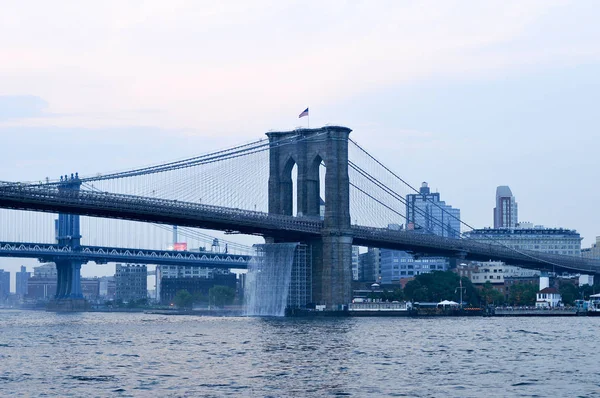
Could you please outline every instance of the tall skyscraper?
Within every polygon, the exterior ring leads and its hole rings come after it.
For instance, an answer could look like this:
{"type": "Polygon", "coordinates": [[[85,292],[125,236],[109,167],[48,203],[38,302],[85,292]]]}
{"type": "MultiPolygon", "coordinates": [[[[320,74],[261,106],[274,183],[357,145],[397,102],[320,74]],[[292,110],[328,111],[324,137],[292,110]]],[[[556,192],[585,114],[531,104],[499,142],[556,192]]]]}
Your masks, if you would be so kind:
{"type": "Polygon", "coordinates": [[[21,271],[16,273],[16,294],[22,297],[26,296],[28,292],[28,284],[30,277],[31,273],[26,271],[26,267],[21,265],[20,270],[21,271]]]}
{"type": "Polygon", "coordinates": [[[508,186],[498,186],[496,192],[496,206],[494,209],[494,228],[516,228],[518,223],[518,213],[516,200],[508,186]]]}
{"type": "Polygon", "coordinates": [[[423,182],[418,194],[410,194],[406,196],[406,214],[407,230],[414,230],[446,237],[460,238],[460,210],[456,209],[440,200],[440,194],[430,192],[427,182],[423,182]]]}

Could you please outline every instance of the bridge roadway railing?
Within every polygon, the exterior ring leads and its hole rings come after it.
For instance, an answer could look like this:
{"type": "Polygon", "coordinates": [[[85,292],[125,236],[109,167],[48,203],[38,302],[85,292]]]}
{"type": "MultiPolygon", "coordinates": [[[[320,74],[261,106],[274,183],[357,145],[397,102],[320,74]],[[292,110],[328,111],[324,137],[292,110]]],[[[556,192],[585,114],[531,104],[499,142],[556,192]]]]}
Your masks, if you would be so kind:
{"type": "Polygon", "coordinates": [[[425,234],[407,231],[396,231],[387,229],[353,226],[352,229],[355,243],[378,247],[398,248],[400,250],[409,250],[414,253],[429,254],[435,254],[486,261],[490,260],[500,260],[510,264],[525,266],[529,268],[565,270],[585,273],[600,274],[600,261],[571,256],[552,254],[532,251],[516,250],[492,242],[486,243],[465,239],[448,238],[430,234],[425,234]]]}
{"type": "Polygon", "coordinates": [[[46,187],[37,185],[0,185],[0,207],[27,210],[73,213],[92,216],[127,219],[139,221],[158,222],[212,229],[236,231],[253,234],[265,234],[283,232],[305,235],[319,235],[323,225],[322,220],[270,214],[262,212],[157,198],[92,191],[59,190],[53,186],[46,187]]]}
{"type": "Polygon", "coordinates": [[[110,262],[126,262],[150,264],[179,265],[185,265],[215,268],[246,268],[252,256],[226,253],[200,252],[156,250],[94,246],[81,246],[77,248],[55,244],[51,244],[16,242],[0,242],[0,257],[38,258],[44,261],[54,261],[60,259],[80,260],[85,262],[92,261],[103,263],[110,262]]]}

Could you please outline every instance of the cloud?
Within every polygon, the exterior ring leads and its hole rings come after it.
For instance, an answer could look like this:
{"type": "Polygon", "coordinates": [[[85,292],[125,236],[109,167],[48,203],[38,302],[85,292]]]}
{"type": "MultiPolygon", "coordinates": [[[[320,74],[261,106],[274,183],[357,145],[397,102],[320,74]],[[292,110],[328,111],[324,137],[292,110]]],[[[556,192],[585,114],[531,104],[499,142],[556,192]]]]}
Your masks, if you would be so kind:
{"type": "MultiPolygon", "coordinates": [[[[9,62],[0,64],[0,77],[11,76],[6,88],[11,92],[24,89],[35,90],[52,104],[53,111],[62,115],[51,120],[53,125],[68,126],[109,127],[140,124],[166,128],[196,128],[219,132],[294,127],[296,121],[280,115],[297,115],[299,105],[316,107],[392,86],[425,79],[471,79],[492,76],[541,63],[571,62],[597,56],[594,40],[544,43],[544,35],[535,32],[546,32],[568,7],[574,15],[585,7],[562,1],[512,1],[469,3],[459,1],[410,3],[400,2],[290,2],[232,3],[158,2],[130,3],[107,1],[91,6],[72,3],[59,15],[47,19],[54,6],[40,2],[39,7],[17,6],[0,18],[0,50],[9,62]],[[161,109],[162,111],[141,116],[135,109],[161,109]]],[[[586,37],[599,37],[594,29],[586,37]]],[[[562,30],[573,30],[571,25],[562,25],[562,30]]]]}

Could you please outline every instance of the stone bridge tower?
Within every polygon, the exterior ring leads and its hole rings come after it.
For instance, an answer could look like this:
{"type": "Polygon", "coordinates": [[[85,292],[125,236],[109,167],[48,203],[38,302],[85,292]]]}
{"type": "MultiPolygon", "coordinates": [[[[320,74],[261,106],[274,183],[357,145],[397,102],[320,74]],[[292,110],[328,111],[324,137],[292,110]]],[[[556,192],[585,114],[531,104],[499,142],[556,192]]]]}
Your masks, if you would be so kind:
{"type": "Polygon", "coordinates": [[[267,133],[270,142],[269,159],[269,213],[285,215],[293,215],[293,191],[292,172],[293,166],[297,165],[297,217],[320,217],[320,183],[319,168],[322,162],[326,167],[325,184],[325,204],[324,227],[320,238],[306,243],[312,247],[312,271],[313,301],[317,304],[325,304],[328,311],[341,309],[340,305],[347,304],[352,300],[352,275],[351,268],[352,236],[350,226],[348,159],[348,139],[351,129],[338,126],[329,126],[316,129],[300,129],[292,131],[267,133]]]}

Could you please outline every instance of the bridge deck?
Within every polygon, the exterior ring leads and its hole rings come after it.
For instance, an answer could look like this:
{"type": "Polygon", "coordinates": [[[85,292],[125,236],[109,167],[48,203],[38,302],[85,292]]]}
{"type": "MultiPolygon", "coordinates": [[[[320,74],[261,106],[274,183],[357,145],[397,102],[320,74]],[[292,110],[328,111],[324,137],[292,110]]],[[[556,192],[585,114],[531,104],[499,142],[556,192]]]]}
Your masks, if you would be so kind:
{"type": "MultiPolygon", "coordinates": [[[[321,236],[324,222],[316,218],[284,216],[252,211],[170,200],[90,191],[60,191],[52,186],[4,184],[0,186],[0,207],[13,209],[70,213],[92,216],[161,223],[269,236],[291,241],[303,240],[321,236]]],[[[547,270],[600,274],[600,261],[567,256],[528,251],[517,251],[492,243],[488,244],[465,239],[455,239],[404,231],[394,231],[389,229],[354,226],[347,232],[354,237],[354,244],[359,245],[404,250],[423,255],[436,255],[476,260],[498,260],[528,268],[547,270]]]]}

